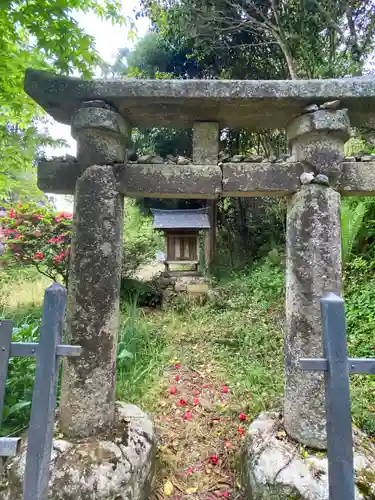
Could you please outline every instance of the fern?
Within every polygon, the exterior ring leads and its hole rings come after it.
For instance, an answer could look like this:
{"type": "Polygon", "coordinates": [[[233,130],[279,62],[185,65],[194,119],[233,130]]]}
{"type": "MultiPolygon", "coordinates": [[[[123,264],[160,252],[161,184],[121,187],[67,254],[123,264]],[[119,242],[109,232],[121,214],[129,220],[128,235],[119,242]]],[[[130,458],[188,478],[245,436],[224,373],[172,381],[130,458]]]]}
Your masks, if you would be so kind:
{"type": "Polygon", "coordinates": [[[366,206],[365,202],[360,202],[355,206],[347,200],[344,200],[341,206],[341,234],[342,256],[342,261],[344,266],[348,262],[351,255],[363,222],[366,211],[366,206]]]}

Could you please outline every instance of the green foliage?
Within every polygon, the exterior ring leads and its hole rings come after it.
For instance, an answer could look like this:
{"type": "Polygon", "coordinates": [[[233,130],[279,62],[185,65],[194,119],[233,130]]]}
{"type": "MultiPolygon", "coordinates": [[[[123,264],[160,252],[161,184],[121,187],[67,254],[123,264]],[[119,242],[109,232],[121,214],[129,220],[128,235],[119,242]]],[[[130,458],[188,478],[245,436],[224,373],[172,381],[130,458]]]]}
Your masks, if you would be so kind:
{"type": "MultiPolygon", "coordinates": [[[[347,264],[344,277],[345,289],[345,304],[347,328],[348,349],[350,357],[374,357],[375,337],[375,261],[366,259],[362,257],[356,257],[347,264]]],[[[375,435],[375,376],[351,376],[352,402],[353,419],[361,428],[371,435],[375,435]]]]}
{"type": "Polygon", "coordinates": [[[123,260],[122,274],[123,278],[130,277],[138,268],[143,263],[145,263],[155,258],[156,250],[162,247],[163,243],[161,235],[152,228],[152,217],[142,215],[139,208],[134,200],[127,199],[125,205],[124,243],[123,260]]]}
{"type": "Polygon", "coordinates": [[[22,0],[2,1],[0,9],[0,30],[1,34],[0,47],[0,107],[2,111],[0,118],[0,192],[7,197],[30,194],[33,198],[43,197],[36,187],[35,172],[32,162],[40,146],[54,142],[37,127],[43,115],[40,108],[26,94],[23,89],[24,73],[27,68],[48,69],[67,74],[75,70],[86,76],[90,76],[94,68],[100,61],[95,48],[94,39],[82,31],[74,17],[74,12],[95,12],[99,17],[119,22],[126,21],[120,16],[121,2],[116,0],[31,0],[26,2],[22,0]]]}
{"type": "Polygon", "coordinates": [[[32,203],[24,205],[18,204],[16,209],[12,208],[8,210],[7,216],[1,220],[4,227],[6,248],[3,259],[11,263],[16,263],[26,266],[33,266],[42,274],[54,280],[61,278],[66,286],[68,279],[68,269],[71,235],[71,214],[52,212],[49,207],[42,207],[32,203]]]}
{"type": "Polygon", "coordinates": [[[162,374],[163,366],[167,352],[165,339],[162,331],[150,328],[136,307],[136,301],[125,303],[122,310],[122,322],[119,337],[117,360],[117,391],[119,399],[136,404],[139,403],[158,377],[162,374]]]}
{"type": "Polygon", "coordinates": [[[354,203],[349,201],[343,200],[341,204],[341,226],[342,260],[344,266],[347,263],[354,249],[359,233],[361,229],[366,212],[366,206],[365,202],[360,202],[354,203]]]}
{"type": "MultiPolygon", "coordinates": [[[[3,415],[4,419],[1,429],[1,435],[18,434],[27,427],[30,415],[35,373],[35,359],[26,357],[14,357],[9,360],[4,411],[3,415]]],[[[38,342],[39,336],[40,321],[30,316],[24,318],[21,322],[14,327],[12,341],[15,342],[38,342]]],[[[10,319],[8,317],[0,319],[10,319]]]]}

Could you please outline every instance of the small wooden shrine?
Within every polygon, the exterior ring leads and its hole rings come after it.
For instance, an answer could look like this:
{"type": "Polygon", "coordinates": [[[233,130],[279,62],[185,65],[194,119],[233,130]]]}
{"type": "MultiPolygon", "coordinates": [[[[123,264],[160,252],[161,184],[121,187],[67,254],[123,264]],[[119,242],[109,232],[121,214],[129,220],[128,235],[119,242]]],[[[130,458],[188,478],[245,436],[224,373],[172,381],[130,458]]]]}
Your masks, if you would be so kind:
{"type": "Polygon", "coordinates": [[[166,274],[174,274],[195,275],[199,274],[200,252],[200,242],[199,235],[201,231],[207,231],[211,228],[207,209],[197,209],[163,210],[152,209],[152,213],[154,217],[153,228],[163,231],[165,235],[166,256],[164,261],[166,274]]]}

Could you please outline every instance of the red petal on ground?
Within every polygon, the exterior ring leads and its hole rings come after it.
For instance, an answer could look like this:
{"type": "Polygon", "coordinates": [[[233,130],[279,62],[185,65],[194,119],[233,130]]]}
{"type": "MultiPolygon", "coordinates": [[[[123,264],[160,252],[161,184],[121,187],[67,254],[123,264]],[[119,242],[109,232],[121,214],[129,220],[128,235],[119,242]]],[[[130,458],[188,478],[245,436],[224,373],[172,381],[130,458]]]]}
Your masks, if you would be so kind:
{"type": "Polygon", "coordinates": [[[180,376],[178,375],[176,375],[175,378],[176,381],[179,381],[180,380],[180,376]]]}
{"type": "Polygon", "coordinates": [[[219,457],[215,455],[211,456],[210,457],[209,455],[208,460],[212,463],[210,464],[217,465],[219,461],[219,457]]]}
{"type": "Polygon", "coordinates": [[[199,398],[195,397],[194,396],[193,401],[194,406],[200,405],[199,404],[199,398]]]}
{"type": "Polygon", "coordinates": [[[202,387],[203,388],[208,388],[209,386],[209,384],[205,383],[207,384],[203,384],[202,387]]]}
{"type": "Polygon", "coordinates": [[[191,412],[189,411],[188,411],[184,414],[183,419],[186,420],[192,420],[193,416],[191,412]]]}
{"type": "Polygon", "coordinates": [[[176,363],[175,366],[176,369],[180,369],[181,368],[181,364],[180,363],[176,363]]]}
{"type": "Polygon", "coordinates": [[[170,392],[170,394],[176,394],[177,392],[177,388],[175,387],[171,387],[170,392]]]}
{"type": "Polygon", "coordinates": [[[247,419],[247,415],[243,413],[240,413],[239,416],[240,421],[246,421],[247,419]]]}
{"type": "Polygon", "coordinates": [[[225,386],[223,386],[221,390],[222,393],[228,393],[229,391],[229,387],[225,386]]]}

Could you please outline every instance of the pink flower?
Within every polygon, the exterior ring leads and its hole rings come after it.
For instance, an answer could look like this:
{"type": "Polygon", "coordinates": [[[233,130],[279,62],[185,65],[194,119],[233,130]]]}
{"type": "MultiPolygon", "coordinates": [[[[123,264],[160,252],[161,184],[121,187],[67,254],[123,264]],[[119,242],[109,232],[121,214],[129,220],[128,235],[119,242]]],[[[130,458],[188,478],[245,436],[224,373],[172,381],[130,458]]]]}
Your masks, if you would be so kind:
{"type": "Polygon", "coordinates": [[[39,215],[36,216],[36,219],[39,220],[43,220],[43,216],[39,214],[39,215]]]}
{"type": "Polygon", "coordinates": [[[33,259],[36,260],[40,260],[40,261],[44,260],[45,257],[43,252],[38,252],[34,254],[33,259]]]}
{"type": "Polygon", "coordinates": [[[62,222],[60,221],[64,218],[60,216],[57,216],[56,215],[55,220],[57,223],[62,222]]]}
{"type": "Polygon", "coordinates": [[[15,218],[15,212],[13,208],[12,207],[9,211],[9,218],[15,218]]]}

